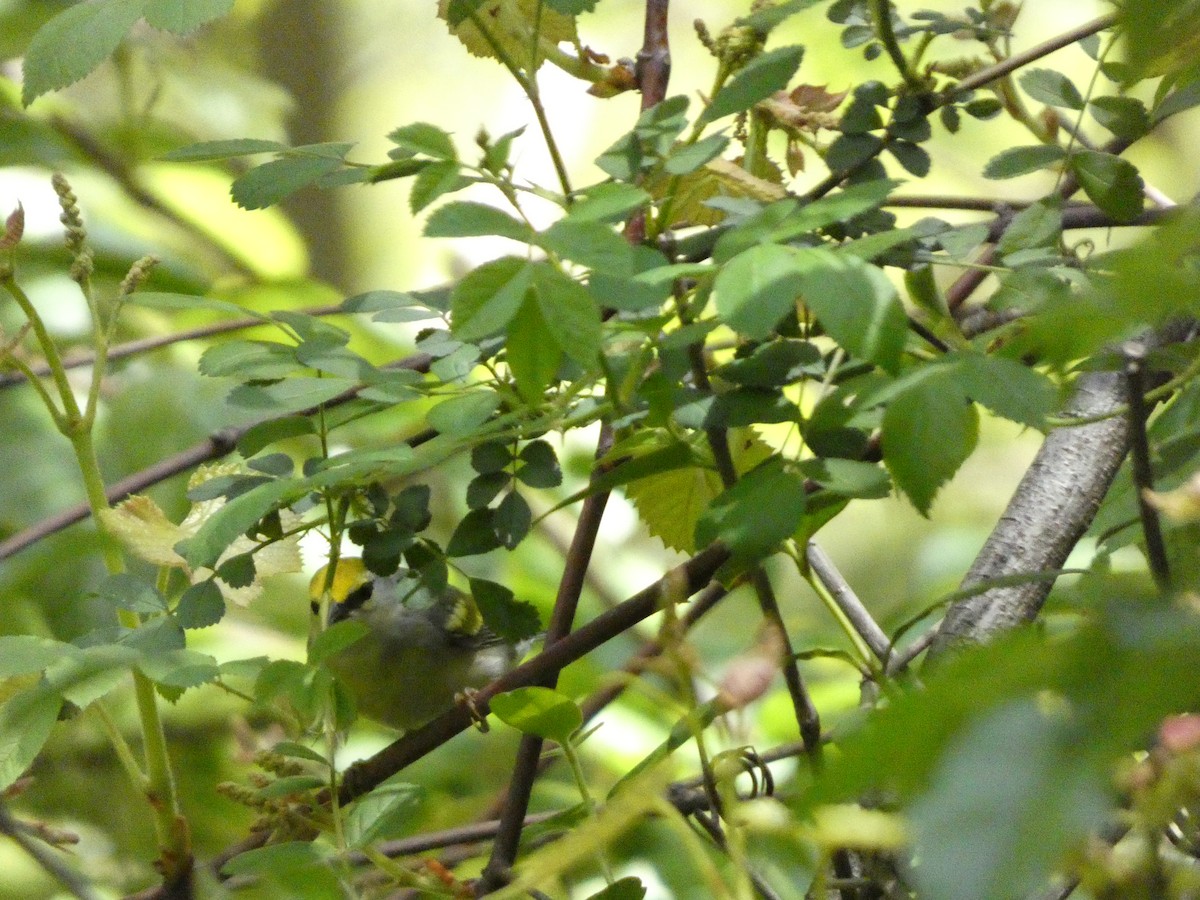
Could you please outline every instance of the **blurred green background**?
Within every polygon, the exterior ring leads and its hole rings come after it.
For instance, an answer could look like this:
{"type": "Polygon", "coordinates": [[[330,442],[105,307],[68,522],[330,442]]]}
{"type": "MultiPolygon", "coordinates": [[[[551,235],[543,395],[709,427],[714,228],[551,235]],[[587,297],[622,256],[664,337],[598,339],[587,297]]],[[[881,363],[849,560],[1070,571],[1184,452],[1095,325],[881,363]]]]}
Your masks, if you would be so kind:
{"type": "MultiPolygon", "coordinates": [[[[110,291],[132,260],[150,251],[164,258],[153,289],[214,295],[257,310],[305,308],[380,287],[403,290],[441,285],[505,249],[503,239],[425,240],[407,203],[408,181],[299,193],[279,208],[250,212],[235,207],[227,190],[239,167],[157,162],[162,153],[195,141],[255,137],[298,143],[355,141],[351,160],[380,162],[394,127],[424,120],[450,130],[465,149],[482,127],[494,136],[532,123],[528,102],[495,62],[470,57],[426,2],[237,2],[232,15],[182,41],[140,25],[112,61],[70,89],[19,108],[19,57],[32,31],[66,3],[6,1],[0,14],[0,213],[22,203],[29,217],[18,276],[64,345],[83,353],[88,335],[84,306],[68,278],[49,173],[61,169],[76,189],[98,256],[98,283],[110,291]]],[[[929,520],[901,500],[856,501],[817,537],[883,626],[890,630],[956,587],[1040,442],[1041,436],[989,418],[979,449],[941,494],[929,520]]],[[[81,835],[75,852],[89,874],[128,888],[145,883],[154,850],[150,821],[116,766],[103,735],[86,718],[59,728],[18,803],[19,811],[81,835]]],[[[115,363],[105,383],[100,457],[110,483],[246,418],[223,401],[229,385],[197,375],[195,362],[209,342],[195,340],[115,363]]],[[[253,751],[283,736],[268,714],[210,686],[187,693],[167,714],[169,736],[198,853],[208,857],[243,835],[253,815],[212,790],[216,782],[245,779],[253,751]]],[[[71,639],[99,624],[86,592],[103,574],[91,526],[82,523],[17,554],[0,567],[1,630],[71,639]]],[[[83,498],[76,469],[28,386],[0,389],[0,538],[9,536],[83,498]]],[[[506,777],[516,739],[497,727],[489,735],[467,734],[410,769],[427,796],[412,831],[458,824],[484,809],[506,777]]],[[[276,579],[262,600],[196,635],[195,648],[225,660],[257,656],[303,658],[309,615],[304,576],[276,579]]],[[[981,178],[982,164],[1000,148],[1031,141],[1002,117],[989,122],[968,121],[952,140],[935,125],[933,174],[899,192],[1036,199],[1052,186],[1048,174],[997,183],[981,178]]],[[[636,94],[596,100],[580,84],[547,67],[541,83],[552,126],[577,185],[602,178],[591,160],[638,115],[636,94]]],[[[678,558],[640,528],[631,505],[616,495],[609,504],[582,613],[585,618],[648,584],[678,558]]],[[[598,783],[610,781],[659,741],[675,715],[652,678],[606,714],[584,751],[598,783]]],[[[468,572],[501,580],[548,613],[575,513],[554,513],[517,551],[468,559],[468,572]]],[[[821,4],[781,28],[772,40],[806,45],[800,80],[842,91],[868,78],[894,79],[889,64],[843,48],[821,4]]],[[[1200,112],[1173,119],[1129,154],[1148,181],[1178,202],[1193,196],[1200,182],[1192,151],[1200,134],[1200,112]]],[[[714,0],[671,7],[672,93],[707,92],[712,78],[711,60],[695,38],[691,21],[699,12],[714,32],[745,11],[743,4],[714,0]]],[[[699,624],[692,637],[710,679],[753,642],[754,602],[739,593],[699,624]]],[[[788,626],[798,648],[839,647],[842,635],[802,581],[781,562],[773,566],[788,626]]],[[[584,43],[613,58],[634,56],[641,41],[642,5],[631,0],[606,0],[580,22],[584,43]]],[[[728,725],[727,743],[770,745],[796,737],[789,702],[780,686],[728,725]]],[[[1109,9],[1100,2],[1028,4],[1017,27],[1018,50],[1109,9]]],[[[805,664],[823,720],[834,724],[858,703],[856,673],[834,660],[805,664]]],[[[359,351],[379,363],[411,350],[414,329],[340,319],[359,351]]],[[[55,889],[10,843],[0,841],[0,897],[52,897],[55,889]]],[[[566,672],[562,689],[581,697],[621,666],[637,642],[618,640],[566,672]]],[[[400,440],[419,426],[424,409],[418,404],[354,424],[337,437],[346,443],[400,440]]],[[[447,537],[461,514],[467,463],[460,460],[435,472],[436,536],[447,537]]],[[[204,314],[129,309],[117,341],[172,333],[212,321],[204,314]]],[[[549,160],[532,127],[515,151],[518,177],[549,184],[549,160]]],[[[564,496],[581,487],[595,436],[584,433],[566,443],[564,496]]],[[[687,864],[662,857],[662,896],[693,897],[687,864]]],[[[570,780],[561,767],[539,787],[534,803],[547,808],[568,801],[570,780]]],[[[345,747],[346,761],[380,748],[391,736],[363,723],[345,747]]],[[[182,476],[149,491],[174,518],[186,512],[182,476]]],[[[1070,47],[1048,62],[1086,81],[1090,60],[1070,47]]],[[[1138,228],[1120,233],[1071,233],[1101,250],[1135,238],[1138,228]]],[[[801,190],[825,172],[812,158],[795,183],[801,190]]],[[[18,310],[0,303],[0,323],[9,334],[19,325],[18,310]]],[[[898,3],[902,13],[925,7],[955,11],[955,2],[898,3]]],[[[635,838],[644,857],[657,838],[649,826],[635,838]]],[[[113,705],[133,734],[131,698],[113,705]]],[[[320,564],[321,547],[307,547],[310,571],[320,564]]],[[[968,221],[980,214],[947,212],[947,221],[968,221]]],[[[903,209],[901,225],[922,214],[903,209]]]]}

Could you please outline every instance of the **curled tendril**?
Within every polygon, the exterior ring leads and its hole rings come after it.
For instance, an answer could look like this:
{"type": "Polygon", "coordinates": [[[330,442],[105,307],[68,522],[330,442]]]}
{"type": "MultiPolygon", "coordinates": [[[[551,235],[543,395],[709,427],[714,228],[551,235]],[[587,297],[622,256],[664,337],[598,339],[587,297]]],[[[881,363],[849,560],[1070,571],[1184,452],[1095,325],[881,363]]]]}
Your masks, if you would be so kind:
{"type": "Polygon", "coordinates": [[[737,774],[745,774],[749,776],[751,783],[750,791],[740,799],[748,800],[772,796],[775,790],[774,778],[765,759],[752,747],[746,746],[720,754],[714,762],[718,763],[720,768],[727,766],[738,769],[737,774]]]}

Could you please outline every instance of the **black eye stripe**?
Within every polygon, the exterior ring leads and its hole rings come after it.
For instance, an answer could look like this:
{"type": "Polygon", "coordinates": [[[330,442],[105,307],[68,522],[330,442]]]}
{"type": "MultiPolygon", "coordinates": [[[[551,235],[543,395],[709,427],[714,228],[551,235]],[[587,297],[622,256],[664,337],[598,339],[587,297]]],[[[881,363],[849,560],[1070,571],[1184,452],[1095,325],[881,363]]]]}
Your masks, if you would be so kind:
{"type": "Polygon", "coordinates": [[[348,612],[357,609],[364,605],[372,596],[374,588],[374,580],[365,583],[348,594],[344,601],[338,605],[348,612]]]}

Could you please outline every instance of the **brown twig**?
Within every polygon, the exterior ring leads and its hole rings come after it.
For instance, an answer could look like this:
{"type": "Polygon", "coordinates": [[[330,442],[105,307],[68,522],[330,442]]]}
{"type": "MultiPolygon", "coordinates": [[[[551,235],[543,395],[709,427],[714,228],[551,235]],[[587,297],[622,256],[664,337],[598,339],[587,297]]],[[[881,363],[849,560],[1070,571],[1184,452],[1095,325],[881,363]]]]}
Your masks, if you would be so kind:
{"type": "MultiPolygon", "coordinates": [[[[1117,20],[1116,14],[1109,14],[1069,30],[1027,50],[980,70],[950,86],[939,94],[929,96],[925,111],[926,115],[952,103],[963,95],[1007,76],[1017,69],[1114,25],[1117,20]]],[[[804,200],[811,201],[826,195],[849,176],[879,156],[894,138],[890,123],[880,143],[872,152],[849,169],[830,172],[828,176],[803,195],[804,200]]]]}
{"type": "MultiPolygon", "coordinates": [[[[106,352],[106,359],[111,361],[159,349],[177,343],[211,337],[267,324],[261,318],[247,318],[216,322],[173,334],[142,338],[115,345],[106,352]]],[[[68,369],[92,366],[96,360],[93,351],[74,355],[63,360],[63,367],[68,369]]],[[[302,314],[319,317],[345,312],[340,303],[313,307],[296,311],[302,314]]],[[[27,379],[25,373],[18,371],[0,372],[0,389],[25,383],[27,379]]],[[[39,376],[50,375],[50,367],[42,363],[30,366],[32,373],[39,376]]]]}
{"type": "Polygon", "coordinates": [[[1126,363],[1124,372],[1127,399],[1130,442],[1131,474],[1136,494],[1150,571],[1160,592],[1166,593],[1170,586],[1170,567],[1158,512],[1148,499],[1147,492],[1154,490],[1154,476],[1146,427],[1148,416],[1145,394],[1146,384],[1145,360],[1148,350],[1140,341],[1129,341],[1123,348],[1126,363]]]}
{"type": "MultiPolygon", "coordinates": [[[[481,896],[503,885],[516,858],[533,785],[539,770],[543,739],[527,733],[521,739],[491,856],[482,874],[477,891],[481,896]]],[[[609,491],[601,491],[590,496],[584,501],[565,563],[545,641],[546,649],[551,648],[570,633],[609,495],[609,491]]],[[[602,429],[595,457],[594,479],[605,472],[600,462],[611,447],[612,431],[606,424],[602,429]]],[[[553,688],[557,685],[558,670],[552,670],[541,681],[542,686],[553,688]]]]}

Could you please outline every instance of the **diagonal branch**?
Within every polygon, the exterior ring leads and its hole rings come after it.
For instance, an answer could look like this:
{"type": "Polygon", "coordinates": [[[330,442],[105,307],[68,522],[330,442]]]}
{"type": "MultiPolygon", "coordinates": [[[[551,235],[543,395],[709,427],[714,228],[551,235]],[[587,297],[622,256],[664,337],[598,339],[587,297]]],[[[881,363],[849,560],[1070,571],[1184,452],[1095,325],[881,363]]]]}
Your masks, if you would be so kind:
{"type": "MultiPolygon", "coordinates": [[[[1128,447],[1128,420],[1121,415],[1088,424],[1057,429],[1049,435],[1016,490],[1005,511],[963,580],[963,588],[1012,573],[1058,569],[1089,525],[1120,466],[1128,447]]],[[[1035,619],[1053,583],[1039,582],[996,588],[952,604],[929,650],[932,659],[957,645],[977,642],[1035,619]]],[[[1066,415],[1088,417],[1113,413],[1125,402],[1124,381],[1118,373],[1096,372],[1082,376],[1066,415]]]]}
{"type": "MultiPolygon", "coordinates": [[[[111,504],[166,480],[202,463],[226,456],[234,450],[238,441],[251,428],[263,423],[229,428],[217,432],[189,448],[109,485],[106,490],[107,501],[111,504]]],[[[67,508],[0,542],[0,562],[41,540],[89,517],[91,513],[89,505],[85,502],[67,508]]],[[[426,372],[433,359],[428,354],[418,353],[401,359],[387,367],[426,372]]],[[[306,416],[341,405],[356,398],[362,387],[356,387],[320,405],[291,415],[306,416]]]]}

